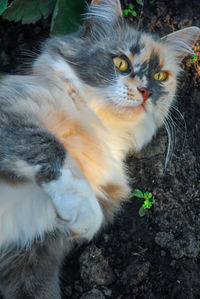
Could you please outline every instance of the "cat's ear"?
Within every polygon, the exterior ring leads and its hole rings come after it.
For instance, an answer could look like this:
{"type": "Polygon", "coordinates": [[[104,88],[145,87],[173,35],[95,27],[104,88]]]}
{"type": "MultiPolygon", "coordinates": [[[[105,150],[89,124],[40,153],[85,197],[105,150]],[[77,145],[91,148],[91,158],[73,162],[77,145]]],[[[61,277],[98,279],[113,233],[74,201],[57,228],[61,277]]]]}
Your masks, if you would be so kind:
{"type": "Polygon", "coordinates": [[[200,28],[193,26],[194,27],[189,27],[172,33],[165,36],[160,40],[162,40],[166,41],[172,44],[173,48],[177,51],[178,57],[181,60],[186,56],[189,54],[195,54],[192,49],[192,48],[194,44],[195,40],[197,40],[199,35],[200,35],[200,28]]]}
{"type": "Polygon", "coordinates": [[[108,26],[112,26],[118,22],[122,15],[121,5],[120,4],[120,0],[92,0],[88,13],[86,14],[86,18],[84,23],[83,28],[84,35],[91,35],[95,36],[96,34],[98,37],[98,34],[103,32],[108,26]]]}

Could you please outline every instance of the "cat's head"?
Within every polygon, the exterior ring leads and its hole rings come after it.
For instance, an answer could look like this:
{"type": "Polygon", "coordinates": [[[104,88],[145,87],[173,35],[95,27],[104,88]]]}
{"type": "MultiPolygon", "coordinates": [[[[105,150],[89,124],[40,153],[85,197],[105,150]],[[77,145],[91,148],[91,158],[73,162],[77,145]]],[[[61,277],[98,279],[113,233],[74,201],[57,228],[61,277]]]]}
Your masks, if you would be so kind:
{"type": "Polygon", "coordinates": [[[98,110],[108,111],[122,120],[130,121],[138,131],[142,138],[138,138],[138,150],[150,140],[158,127],[162,124],[167,115],[176,91],[178,78],[181,70],[180,65],[182,59],[187,55],[192,52],[192,46],[199,33],[199,29],[196,27],[187,28],[173,33],[161,38],[145,33],[136,30],[125,22],[122,17],[121,8],[119,0],[93,0],[82,29],[77,36],[66,37],[56,41],[57,52],[68,62],[79,79],[85,91],[90,106],[98,112],[98,110]],[[67,47],[63,46],[66,41],[67,47]]]}

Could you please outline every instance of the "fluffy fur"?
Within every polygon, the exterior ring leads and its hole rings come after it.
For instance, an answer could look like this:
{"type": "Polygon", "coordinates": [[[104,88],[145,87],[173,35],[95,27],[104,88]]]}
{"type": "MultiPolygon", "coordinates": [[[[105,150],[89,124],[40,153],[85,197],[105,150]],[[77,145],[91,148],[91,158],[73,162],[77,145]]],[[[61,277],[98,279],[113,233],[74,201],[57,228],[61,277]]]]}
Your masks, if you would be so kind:
{"type": "Polygon", "coordinates": [[[199,28],[193,27],[171,34],[162,39],[145,33],[138,32],[122,20],[119,0],[102,1],[92,1],[92,3],[84,25],[77,34],[50,39],[45,44],[41,54],[34,63],[29,76],[8,76],[0,81],[0,191],[0,248],[2,255],[0,263],[0,286],[6,299],[29,298],[30,293],[35,298],[60,299],[58,284],[58,270],[65,252],[70,248],[69,243],[73,238],[83,238],[89,240],[99,231],[103,224],[112,219],[115,211],[120,207],[121,201],[126,199],[129,193],[129,189],[124,160],[130,150],[138,151],[151,140],[156,131],[167,117],[176,92],[181,60],[185,55],[192,52],[191,46],[199,32],[199,28]],[[129,62],[129,71],[122,73],[115,67],[112,60],[113,56],[124,56],[129,62]],[[163,70],[169,74],[166,82],[159,82],[154,79],[154,74],[163,70]],[[147,90],[151,93],[146,100],[140,90],[147,90]],[[30,276],[29,263],[33,269],[30,276]]]}

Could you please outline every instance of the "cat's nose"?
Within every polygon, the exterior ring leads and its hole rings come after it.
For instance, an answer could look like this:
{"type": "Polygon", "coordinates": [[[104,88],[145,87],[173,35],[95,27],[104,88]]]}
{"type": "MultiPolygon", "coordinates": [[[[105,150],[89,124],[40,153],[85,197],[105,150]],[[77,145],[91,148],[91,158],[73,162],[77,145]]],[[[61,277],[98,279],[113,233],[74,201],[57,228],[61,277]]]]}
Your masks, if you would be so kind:
{"type": "Polygon", "coordinates": [[[138,90],[142,95],[144,102],[147,100],[152,93],[152,91],[145,89],[147,88],[141,87],[137,87],[138,90]]]}

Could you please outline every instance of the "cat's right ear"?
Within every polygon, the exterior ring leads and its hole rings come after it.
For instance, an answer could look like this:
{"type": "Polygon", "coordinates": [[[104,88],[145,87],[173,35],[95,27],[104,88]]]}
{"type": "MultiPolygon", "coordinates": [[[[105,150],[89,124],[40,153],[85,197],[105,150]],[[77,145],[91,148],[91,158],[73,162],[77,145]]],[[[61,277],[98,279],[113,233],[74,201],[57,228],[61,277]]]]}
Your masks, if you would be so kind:
{"type": "Polygon", "coordinates": [[[186,56],[189,54],[195,54],[192,49],[193,46],[195,41],[197,40],[200,35],[200,28],[193,26],[192,27],[188,27],[177,31],[167,35],[162,38],[161,40],[169,42],[177,52],[177,55],[180,61],[186,56]]]}
{"type": "Polygon", "coordinates": [[[96,38],[104,33],[108,27],[115,25],[121,18],[122,14],[121,5],[119,0],[92,0],[88,13],[86,14],[86,18],[84,23],[83,28],[82,34],[85,36],[90,36],[96,38]]]}

